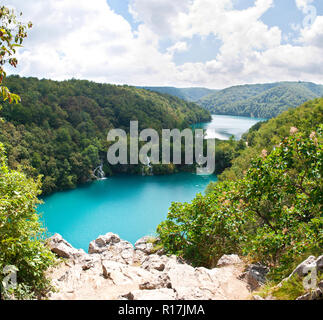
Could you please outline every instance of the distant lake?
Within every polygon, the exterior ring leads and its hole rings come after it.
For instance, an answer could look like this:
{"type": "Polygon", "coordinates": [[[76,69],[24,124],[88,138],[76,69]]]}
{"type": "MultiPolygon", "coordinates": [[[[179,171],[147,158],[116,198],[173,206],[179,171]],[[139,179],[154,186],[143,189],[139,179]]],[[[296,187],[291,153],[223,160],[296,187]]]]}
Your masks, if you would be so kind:
{"type": "MultiPolygon", "coordinates": [[[[210,182],[218,180],[216,176],[200,176],[190,173],[180,173],[175,175],[159,176],[130,176],[124,175],[111,177],[105,180],[97,181],[80,187],[75,190],[56,193],[44,199],[45,203],[38,208],[39,213],[43,213],[42,219],[50,234],[59,233],[76,248],[82,248],[87,251],[89,243],[100,235],[110,232],[116,233],[122,238],[134,244],[136,240],[146,235],[154,235],[157,225],[167,217],[168,210],[172,202],[190,202],[197,193],[203,193],[210,182]]],[[[263,119],[213,115],[212,122],[197,125],[194,127],[206,128],[209,139],[213,137],[226,140],[233,134],[237,139],[252,126],[263,119]]]]}
{"type": "Polygon", "coordinates": [[[233,135],[238,141],[246,131],[247,132],[252,126],[261,121],[265,121],[268,119],[255,118],[235,116],[217,115],[212,115],[212,121],[207,123],[202,123],[195,125],[194,124],[194,128],[201,128],[207,130],[207,134],[206,138],[209,139],[214,139],[214,138],[222,140],[228,140],[233,135]]]}

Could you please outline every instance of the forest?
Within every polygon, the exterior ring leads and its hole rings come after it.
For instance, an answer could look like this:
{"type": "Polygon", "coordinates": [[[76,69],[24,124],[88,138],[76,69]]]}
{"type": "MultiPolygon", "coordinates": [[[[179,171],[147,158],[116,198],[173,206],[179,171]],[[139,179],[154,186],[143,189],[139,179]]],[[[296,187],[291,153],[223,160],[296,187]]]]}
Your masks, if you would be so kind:
{"type": "Polygon", "coordinates": [[[305,102],[323,96],[323,86],[312,83],[304,82],[280,82],[265,84],[236,86],[213,93],[203,97],[197,103],[208,110],[212,113],[217,114],[252,117],[269,119],[277,116],[290,108],[295,108],[305,102]]]}
{"type": "MultiPolygon", "coordinates": [[[[150,128],[158,130],[178,128],[183,129],[194,123],[210,121],[210,113],[193,103],[183,101],[176,97],[127,86],[120,86],[75,80],[60,82],[15,76],[7,77],[5,83],[10,90],[20,95],[22,102],[17,104],[4,103],[0,115],[4,120],[0,125],[0,135],[7,152],[9,166],[14,169],[20,168],[31,177],[43,176],[43,193],[47,194],[59,190],[71,189],[91,179],[92,171],[104,161],[104,170],[107,175],[117,172],[138,173],[141,169],[137,167],[111,167],[106,163],[107,141],[108,131],[113,128],[119,128],[129,131],[130,120],[139,120],[139,130],[150,128]]],[[[158,167],[155,172],[163,173],[163,168],[158,167]]]]}

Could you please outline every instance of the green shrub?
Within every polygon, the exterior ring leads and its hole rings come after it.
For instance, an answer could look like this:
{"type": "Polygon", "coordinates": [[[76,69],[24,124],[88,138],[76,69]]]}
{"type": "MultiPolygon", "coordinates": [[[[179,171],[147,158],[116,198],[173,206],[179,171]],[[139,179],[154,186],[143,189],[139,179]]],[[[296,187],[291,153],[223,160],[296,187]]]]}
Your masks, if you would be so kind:
{"type": "Polygon", "coordinates": [[[0,273],[1,295],[5,298],[10,298],[21,299],[38,297],[45,293],[51,285],[45,276],[45,272],[54,262],[54,256],[46,246],[43,237],[44,231],[39,221],[39,218],[35,210],[36,205],[40,203],[37,197],[40,193],[40,180],[36,181],[29,179],[22,173],[9,170],[6,163],[3,146],[0,143],[0,273]],[[14,266],[17,270],[17,280],[18,288],[7,290],[3,282],[6,275],[2,271],[7,266],[14,266]]]}
{"type": "Polygon", "coordinates": [[[190,203],[173,203],[171,207],[166,221],[160,224],[157,230],[166,251],[170,253],[180,255],[198,265],[210,267],[214,267],[221,254],[242,253],[253,260],[262,262],[272,268],[270,277],[275,280],[281,279],[289,274],[294,266],[294,262],[306,254],[319,254],[322,250],[323,244],[322,229],[323,231],[322,205],[323,201],[322,178],[323,168],[322,137],[323,125],[309,136],[295,131],[290,137],[285,139],[268,156],[265,149],[261,156],[252,162],[250,167],[243,179],[232,182],[223,182],[211,184],[208,188],[205,196],[199,195],[190,203]]]}

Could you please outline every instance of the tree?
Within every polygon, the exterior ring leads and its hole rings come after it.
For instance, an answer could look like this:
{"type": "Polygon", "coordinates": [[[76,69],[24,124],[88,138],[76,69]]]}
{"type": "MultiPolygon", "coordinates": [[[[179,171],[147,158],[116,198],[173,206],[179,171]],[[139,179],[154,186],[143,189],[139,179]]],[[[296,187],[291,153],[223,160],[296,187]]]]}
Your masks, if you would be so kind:
{"type": "MultiPolygon", "coordinates": [[[[17,47],[21,47],[24,39],[27,37],[27,28],[31,28],[33,24],[29,23],[26,25],[19,21],[18,20],[14,10],[11,10],[4,6],[0,6],[0,11],[0,76],[0,94],[5,102],[7,100],[11,103],[20,101],[20,97],[10,91],[7,87],[2,84],[6,76],[3,66],[7,63],[14,67],[16,67],[18,63],[17,59],[15,56],[17,47]]],[[[22,15],[20,12],[20,16],[22,15]]]]}
{"type": "MultiPolygon", "coordinates": [[[[41,193],[39,176],[36,180],[29,178],[23,173],[8,169],[4,146],[0,143],[0,275],[1,297],[5,299],[18,299],[39,297],[50,288],[50,283],[45,276],[45,272],[55,261],[54,255],[45,244],[44,231],[39,221],[39,217],[36,211],[36,207],[40,202],[37,197],[41,193]],[[7,280],[9,276],[17,272],[17,284],[7,280]]],[[[17,20],[15,12],[3,6],[0,9],[0,87],[0,95],[4,101],[8,100],[11,103],[20,101],[20,97],[10,91],[3,83],[6,74],[3,67],[7,62],[15,68],[17,64],[17,60],[14,56],[17,47],[21,46],[23,39],[27,36],[26,31],[27,27],[17,20]]],[[[39,162],[41,158],[36,152],[34,158],[39,162]]]]}

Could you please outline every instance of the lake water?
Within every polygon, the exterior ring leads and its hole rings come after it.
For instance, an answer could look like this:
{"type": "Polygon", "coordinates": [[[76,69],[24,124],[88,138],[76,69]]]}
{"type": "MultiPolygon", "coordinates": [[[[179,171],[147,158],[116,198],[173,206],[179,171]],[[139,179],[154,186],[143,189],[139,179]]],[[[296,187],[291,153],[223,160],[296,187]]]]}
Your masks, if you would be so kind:
{"type": "Polygon", "coordinates": [[[216,176],[199,176],[189,173],[180,173],[175,175],[163,176],[116,176],[80,187],[75,190],[56,193],[44,199],[45,203],[39,207],[38,211],[43,214],[44,223],[50,234],[59,233],[76,248],[82,248],[87,251],[89,243],[100,235],[110,232],[116,233],[123,239],[133,243],[143,236],[154,235],[157,225],[167,217],[168,209],[173,201],[191,201],[197,193],[203,193],[209,182],[216,181],[216,176]]]}
{"type": "Polygon", "coordinates": [[[214,139],[214,138],[222,140],[228,140],[233,135],[237,141],[239,140],[243,134],[249,130],[252,126],[261,121],[266,121],[266,119],[254,118],[234,116],[218,115],[212,115],[212,121],[208,123],[201,123],[193,127],[197,128],[201,128],[206,129],[207,136],[205,137],[208,139],[214,139]]]}
{"type": "MultiPolygon", "coordinates": [[[[45,203],[39,207],[38,211],[42,214],[42,219],[50,234],[59,233],[76,248],[82,248],[87,251],[89,243],[100,235],[110,232],[116,233],[122,238],[133,243],[144,235],[154,235],[157,225],[167,217],[168,209],[173,201],[188,202],[192,200],[197,193],[203,193],[207,185],[212,181],[216,181],[216,176],[199,176],[189,173],[181,173],[176,175],[147,177],[135,176],[117,176],[85,185],[75,190],[57,193],[45,198],[45,203]]],[[[252,126],[262,119],[225,116],[213,116],[212,122],[198,125],[198,127],[207,129],[208,137],[214,137],[227,140],[233,134],[237,139],[252,126]]]]}

